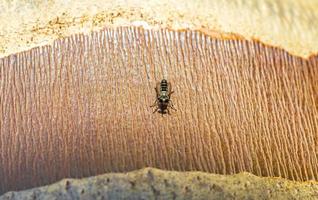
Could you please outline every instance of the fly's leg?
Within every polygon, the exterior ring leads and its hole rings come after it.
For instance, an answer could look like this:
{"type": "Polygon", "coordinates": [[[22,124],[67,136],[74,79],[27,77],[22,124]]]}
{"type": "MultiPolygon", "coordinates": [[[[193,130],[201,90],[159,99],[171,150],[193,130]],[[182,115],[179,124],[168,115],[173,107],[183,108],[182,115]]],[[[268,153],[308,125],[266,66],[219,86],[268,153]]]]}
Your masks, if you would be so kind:
{"type": "Polygon", "coordinates": [[[158,106],[153,112],[154,113],[158,111],[159,110],[158,106]]]}
{"type": "Polygon", "coordinates": [[[177,111],[174,107],[174,106],[171,100],[170,101],[169,107],[176,111],[177,111]]]}
{"type": "Polygon", "coordinates": [[[159,96],[157,87],[154,88],[155,90],[157,98],[159,96]]]}
{"type": "Polygon", "coordinates": [[[166,109],[168,114],[169,116],[170,114],[170,113],[169,109],[166,109]]]}
{"type": "Polygon", "coordinates": [[[170,105],[169,107],[175,111],[177,111],[177,109],[176,109],[172,106],[170,105]]]}
{"type": "Polygon", "coordinates": [[[158,100],[156,98],[156,100],[153,105],[149,106],[152,107],[153,107],[157,105],[158,100]]]}
{"type": "Polygon", "coordinates": [[[173,95],[174,91],[170,91],[172,92],[169,92],[168,96],[170,97],[172,93],[173,95]]]}

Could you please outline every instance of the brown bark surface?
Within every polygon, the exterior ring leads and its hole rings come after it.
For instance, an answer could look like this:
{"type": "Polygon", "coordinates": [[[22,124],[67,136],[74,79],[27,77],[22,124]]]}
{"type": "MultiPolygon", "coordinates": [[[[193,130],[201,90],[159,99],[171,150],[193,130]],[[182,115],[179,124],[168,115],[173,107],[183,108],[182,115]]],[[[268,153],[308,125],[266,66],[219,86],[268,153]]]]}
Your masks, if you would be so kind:
{"type": "Polygon", "coordinates": [[[55,41],[51,46],[44,46],[0,59],[0,193],[10,190],[22,189],[45,184],[67,177],[83,177],[108,172],[126,171],[146,167],[153,167],[183,171],[194,170],[225,174],[247,171],[257,175],[268,176],[280,176],[295,180],[318,179],[318,57],[312,57],[308,60],[293,56],[282,50],[266,46],[255,41],[215,39],[193,31],[176,32],[165,30],[145,30],[137,28],[120,28],[108,29],[85,36],[81,34],[55,41]],[[170,115],[153,114],[149,106],[153,104],[155,97],[154,87],[164,77],[170,81],[175,92],[171,97],[177,110],[170,115]]]}

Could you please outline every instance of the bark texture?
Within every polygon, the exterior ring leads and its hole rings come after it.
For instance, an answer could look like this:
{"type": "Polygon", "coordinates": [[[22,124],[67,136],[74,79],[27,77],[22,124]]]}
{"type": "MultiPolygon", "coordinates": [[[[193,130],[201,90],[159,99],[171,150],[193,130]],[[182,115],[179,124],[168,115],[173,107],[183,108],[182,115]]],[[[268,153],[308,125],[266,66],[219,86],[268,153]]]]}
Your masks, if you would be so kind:
{"type": "Polygon", "coordinates": [[[163,29],[157,30],[147,30],[136,28],[105,29],[88,35],[79,34],[55,41],[53,45],[40,47],[0,59],[0,192],[28,188],[50,183],[66,177],[82,177],[109,172],[120,172],[146,167],[152,167],[182,171],[197,170],[222,174],[229,174],[246,171],[263,176],[280,176],[295,180],[318,179],[318,57],[305,59],[293,56],[282,50],[264,45],[255,41],[215,39],[193,31],[176,32],[163,29]],[[153,114],[149,106],[153,104],[155,97],[154,87],[164,77],[170,81],[175,92],[171,97],[177,110],[170,115],[153,114]]]}

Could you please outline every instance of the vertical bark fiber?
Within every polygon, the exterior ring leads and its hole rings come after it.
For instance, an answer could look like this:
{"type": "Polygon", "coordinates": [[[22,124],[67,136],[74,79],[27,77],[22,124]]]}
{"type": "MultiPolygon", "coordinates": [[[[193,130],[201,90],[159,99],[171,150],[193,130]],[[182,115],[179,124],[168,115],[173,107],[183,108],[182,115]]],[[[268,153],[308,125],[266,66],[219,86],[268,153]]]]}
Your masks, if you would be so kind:
{"type": "Polygon", "coordinates": [[[215,173],[228,174],[245,171],[264,176],[280,176],[295,180],[318,179],[318,57],[313,57],[307,60],[293,56],[282,50],[266,46],[255,41],[214,39],[194,31],[177,32],[166,30],[147,30],[136,28],[107,29],[85,36],[81,34],[55,41],[53,45],[41,47],[0,59],[0,192],[26,188],[50,183],[65,177],[81,177],[108,172],[127,171],[148,166],[166,169],[181,170],[198,170],[215,173]],[[168,115],[153,114],[150,106],[155,100],[154,85],[164,77],[171,81],[174,92],[172,99],[178,111],[168,115]]]}

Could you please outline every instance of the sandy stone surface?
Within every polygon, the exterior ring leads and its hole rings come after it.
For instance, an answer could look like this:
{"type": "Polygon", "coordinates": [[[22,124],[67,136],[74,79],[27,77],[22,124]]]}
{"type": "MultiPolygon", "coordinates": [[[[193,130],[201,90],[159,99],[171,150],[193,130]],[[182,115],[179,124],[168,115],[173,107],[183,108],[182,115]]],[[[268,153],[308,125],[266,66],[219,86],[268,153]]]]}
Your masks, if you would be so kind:
{"type": "Polygon", "coordinates": [[[318,199],[318,183],[314,182],[294,182],[279,178],[262,178],[246,173],[225,176],[198,172],[182,172],[164,171],[152,168],[145,168],[140,170],[127,173],[111,173],[83,179],[65,179],[51,185],[18,192],[9,192],[0,197],[0,200],[18,200],[22,199],[26,200],[57,199],[252,199],[318,199]]]}
{"type": "Polygon", "coordinates": [[[245,0],[239,0],[235,1],[225,0],[214,1],[210,0],[192,0],[188,1],[178,0],[173,1],[169,0],[129,0],[123,1],[101,0],[81,1],[73,0],[66,1],[62,0],[36,1],[0,0],[0,57],[46,44],[52,44],[55,39],[68,36],[77,33],[89,33],[93,30],[99,30],[105,27],[132,26],[142,26],[146,28],[169,28],[175,30],[198,30],[212,36],[225,38],[232,37],[240,37],[250,40],[258,40],[268,45],[282,48],[295,55],[307,57],[318,53],[318,28],[318,11],[318,2],[314,0],[288,0],[284,1],[268,0],[255,1],[245,0]]]}

